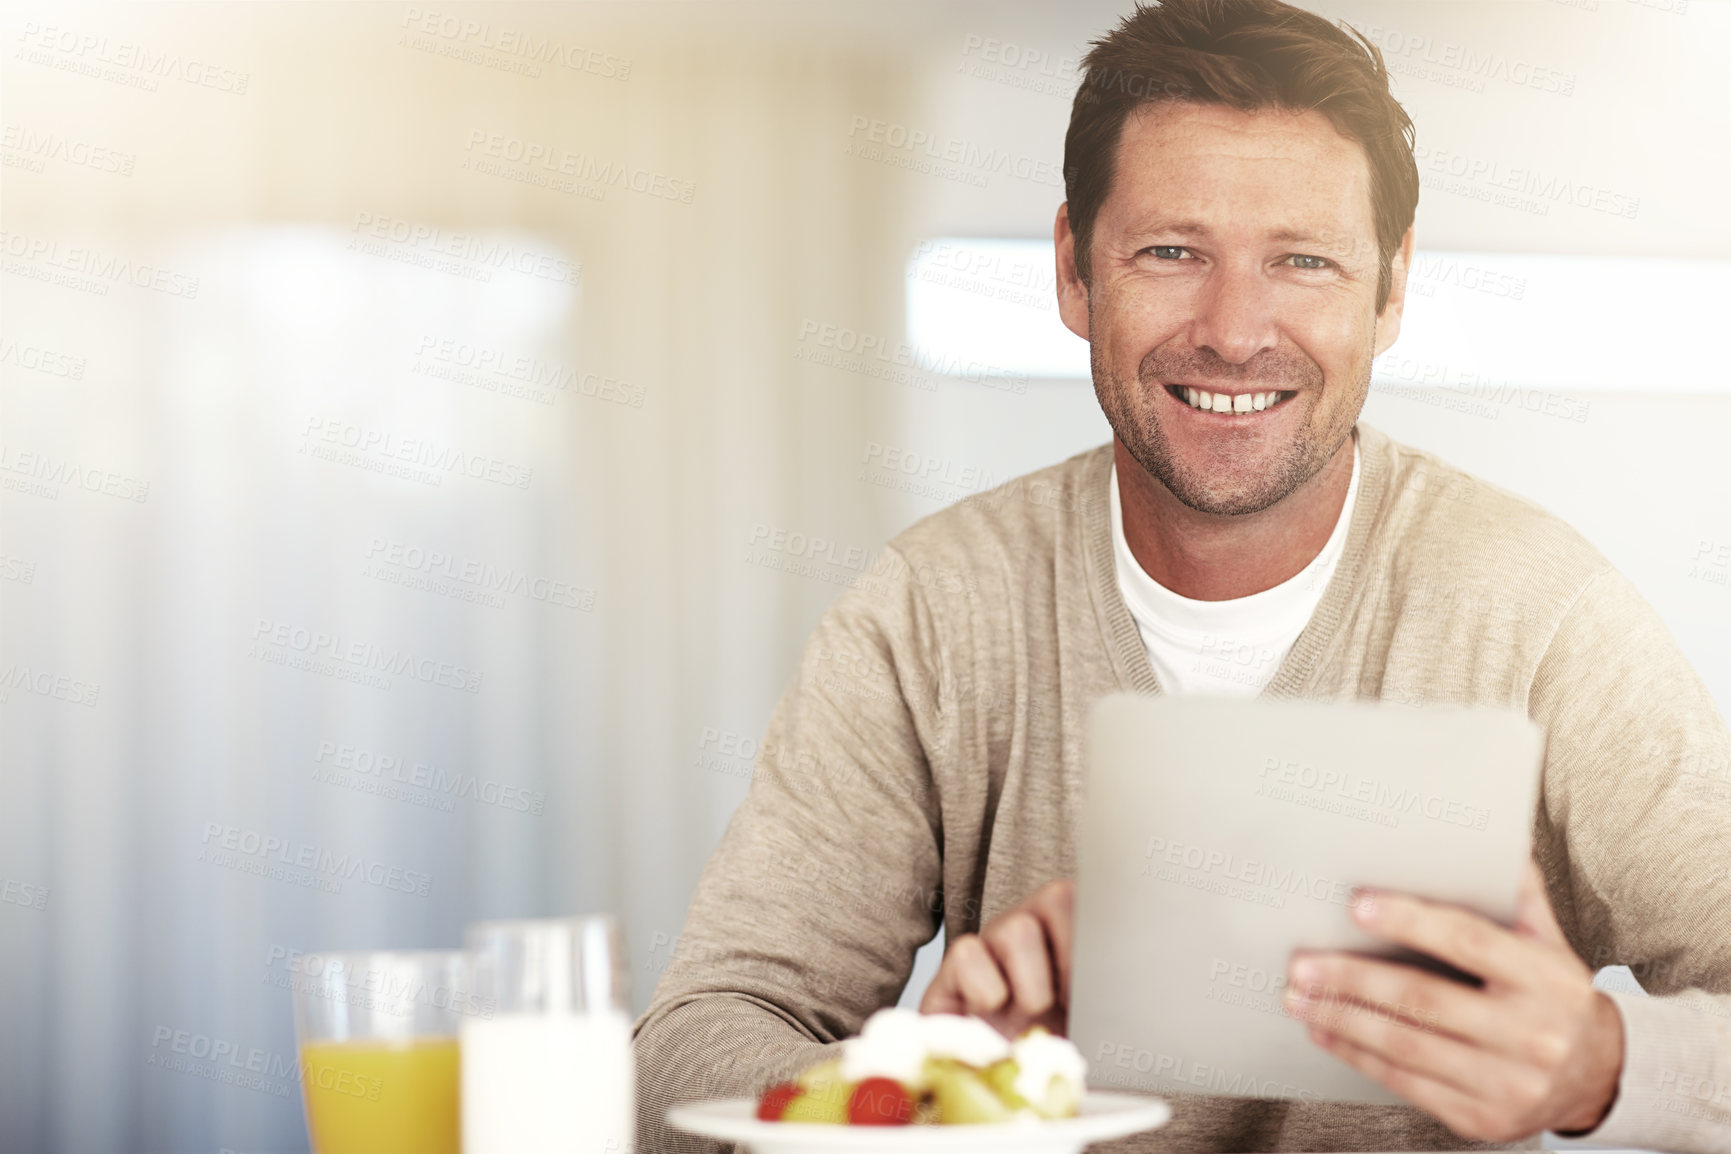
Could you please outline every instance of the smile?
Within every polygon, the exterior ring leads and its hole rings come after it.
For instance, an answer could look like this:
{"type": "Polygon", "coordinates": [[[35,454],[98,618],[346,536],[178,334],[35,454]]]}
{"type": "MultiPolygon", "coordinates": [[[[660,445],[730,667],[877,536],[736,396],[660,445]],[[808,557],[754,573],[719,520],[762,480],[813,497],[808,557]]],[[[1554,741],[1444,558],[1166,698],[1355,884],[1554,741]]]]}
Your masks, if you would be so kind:
{"type": "Polygon", "coordinates": [[[1276,406],[1295,395],[1295,391],[1274,391],[1233,394],[1206,391],[1187,386],[1166,386],[1168,392],[1196,409],[1222,414],[1240,414],[1263,411],[1276,406]]]}

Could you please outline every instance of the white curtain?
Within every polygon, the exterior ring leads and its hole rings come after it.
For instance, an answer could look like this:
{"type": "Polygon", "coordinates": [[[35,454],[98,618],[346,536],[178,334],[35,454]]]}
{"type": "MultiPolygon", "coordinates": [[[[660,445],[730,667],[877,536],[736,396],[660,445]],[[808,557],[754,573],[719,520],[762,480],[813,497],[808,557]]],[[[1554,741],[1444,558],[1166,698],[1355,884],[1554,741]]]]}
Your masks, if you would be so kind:
{"type": "Polygon", "coordinates": [[[806,634],[838,585],[745,562],[759,524],[876,547],[898,524],[881,491],[836,468],[895,419],[899,386],[799,359],[807,319],[899,336],[907,180],[842,154],[855,112],[904,117],[911,94],[890,46],[837,31],[745,28],[648,9],[628,20],[578,8],[448,8],[460,16],[578,44],[615,64],[512,73],[485,49],[480,63],[407,42],[402,8],[277,5],[42,10],[6,35],[35,55],[6,62],[6,119],[133,157],[127,174],[57,159],[5,171],[4,338],[62,359],[0,357],[4,380],[4,775],[0,811],[0,1146],[9,1152],[304,1149],[285,968],[293,950],[456,945],[467,921],[605,910],[623,916],[639,1008],[669,956],[695,876],[748,781],[737,743],[757,739],[806,634]],[[249,78],[242,93],[161,72],[154,90],[76,71],[49,24],[205,61],[249,78]],[[524,144],[577,154],[575,192],[525,183],[524,144]],[[477,166],[498,137],[499,168],[477,166]]]}

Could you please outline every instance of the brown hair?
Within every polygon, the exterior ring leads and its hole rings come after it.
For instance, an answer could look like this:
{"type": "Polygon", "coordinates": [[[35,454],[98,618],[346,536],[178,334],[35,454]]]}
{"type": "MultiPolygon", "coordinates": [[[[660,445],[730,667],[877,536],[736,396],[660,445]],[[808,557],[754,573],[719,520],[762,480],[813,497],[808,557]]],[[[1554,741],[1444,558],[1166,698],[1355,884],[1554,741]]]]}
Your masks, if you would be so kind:
{"type": "Polygon", "coordinates": [[[1419,192],[1412,121],[1388,90],[1388,73],[1378,48],[1355,30],[1277,0],[1166,0],[1157,7],[1141,4],[1087,53],[1065,140],[1065,185],[1078,273],[1085,284],[1090,278],[1089,247],[1096,218],[1110,191],[1116,150],[1126,118],[1139,107],[1160,101],[1180,100],[1227,105],[1247,112],[1267,108],[1321,112],[1341,135],[1360,144],[1367,156],[1380,263],[1376,311],[1381,314],[1390,292],[1392,259],[1415,215],[1419,192]]]}

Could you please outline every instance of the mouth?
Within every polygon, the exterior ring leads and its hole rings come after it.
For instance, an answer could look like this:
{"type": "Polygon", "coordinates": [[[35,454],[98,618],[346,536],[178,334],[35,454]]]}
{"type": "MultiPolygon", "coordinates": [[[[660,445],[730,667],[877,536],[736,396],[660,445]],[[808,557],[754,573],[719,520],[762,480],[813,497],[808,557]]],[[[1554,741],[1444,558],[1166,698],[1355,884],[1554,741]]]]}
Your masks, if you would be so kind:
{"type": "Polygon", "coordinates": [[[1257,414],[1278,407],[1296,395],[1296,391],[1252,391],[1233,393],[1211,391],[1183,385],[1165,385],[1167,392],[1193,409],[1231,417],[1257,414]]]}

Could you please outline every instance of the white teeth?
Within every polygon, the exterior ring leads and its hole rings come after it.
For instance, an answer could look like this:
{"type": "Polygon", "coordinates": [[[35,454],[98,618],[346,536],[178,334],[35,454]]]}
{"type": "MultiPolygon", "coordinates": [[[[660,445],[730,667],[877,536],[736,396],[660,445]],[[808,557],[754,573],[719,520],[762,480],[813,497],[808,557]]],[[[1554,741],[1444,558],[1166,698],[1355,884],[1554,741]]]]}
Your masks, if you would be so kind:
{"type": "Polygon", "coordinates": [[[1188,404],[1200,410],[1221,413],[1244,413],[1263,410],[1280,402],[1292,394],[1287,392],[1273,391],[1233,396],[1222,393],[1213,393],[1187,386],[1180,386],[1181,395],[1188,404]]]}

